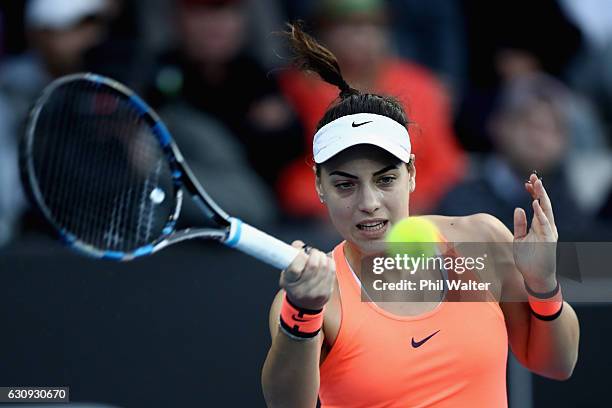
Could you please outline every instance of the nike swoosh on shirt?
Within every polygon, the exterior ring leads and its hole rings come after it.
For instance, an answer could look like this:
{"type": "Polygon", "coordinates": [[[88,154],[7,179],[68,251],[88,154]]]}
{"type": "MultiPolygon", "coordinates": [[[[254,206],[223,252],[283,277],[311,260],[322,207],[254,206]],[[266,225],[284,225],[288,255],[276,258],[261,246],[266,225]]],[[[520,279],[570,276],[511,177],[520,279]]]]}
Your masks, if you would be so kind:
{"type": "Polygon", "coordinates": [[[418,341],[415,341],[414,336],[412,339],[412,346],[413,348],[417,348],[424,344],[426,342],[441,330],[438,330],[422,340],[418,341]]]}

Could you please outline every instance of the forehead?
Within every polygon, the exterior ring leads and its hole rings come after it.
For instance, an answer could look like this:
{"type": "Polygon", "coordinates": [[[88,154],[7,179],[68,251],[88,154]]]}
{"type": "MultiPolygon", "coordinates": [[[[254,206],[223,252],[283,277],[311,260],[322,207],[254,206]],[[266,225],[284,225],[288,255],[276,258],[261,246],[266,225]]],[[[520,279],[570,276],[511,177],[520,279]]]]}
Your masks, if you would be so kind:
{"type": "Polygon", "coordinates": [[[373,169],[375,171],[387,166],[400,164],[400,160],[382,148],[373,145],[363,144],[351,147],[334,156],[321,165],[326,172],[331,172],[335,170],[343,170],[347,171],[351,170],[355,174],[360,171],[369,171],[373,169]]]}

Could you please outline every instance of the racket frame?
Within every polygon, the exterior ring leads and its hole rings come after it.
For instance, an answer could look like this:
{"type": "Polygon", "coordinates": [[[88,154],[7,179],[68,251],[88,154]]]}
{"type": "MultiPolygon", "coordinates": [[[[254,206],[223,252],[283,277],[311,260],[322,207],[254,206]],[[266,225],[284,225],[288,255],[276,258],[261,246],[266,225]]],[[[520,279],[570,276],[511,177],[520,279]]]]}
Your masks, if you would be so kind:
{"type": "Polygon", "coordinates": [[[134,92],[122,84],[112,79],[91,73],[78,73],[65,76],[54,81],[45,88],[30,112],[21,153],[21,159],[29,192],[43,214],[59,234],[61,240],[69,246],[89,256],[99,258],[126,261],[151,254],[172,244],[197,237],[212,239],[222,241],[228,237],[231,219],[212,199],[196,180],[164,123],[152,108],[134,92]],[[58,88],[79,80],[85,80],[115,92],[118,96],[130,102],[139,112],[143,121],[148,124],[160,145],[172,172],[174,197],[176,204],[163,229],[162,235],[152,242],[128,252],[105,250],[100,249],[78,239],[75,235],[58,224],[45,202],[37,180],[32,153],[38,119],[46,103],[58,88]],[[190,193],[202,212],[223,229],[207,228],[191,228],[180,231],[175,230],[177,221],[179,217],[183,199],[183,188],[190,193]]]}
{"type": "Polygon", "coordinates": [[[153,109],[133,91],[115,80],[92,73],[78,73],[59,78],[47,86],[31,111],[27,126],[22,157],[25,176],[31,194],[45,217],[58,232],[62,241],[79,252],[92,257],[120,261],[127,261],[152,254],[172,244],[196,238],[217,240],[229,247],[237,249],[280,269],[286,268],[295,258],[300,251],[277,239],[229,215],[218,206],[197,180],[182,155],[166,126],[153,109]],[[174,195],[176,206],[162,230],[162,235],[152,242],[129,252],[102,250],[80,240],[75,235],[58,225],[47,206],[36,180],[32,155],[32,150],[38,117],[46,102],[56,89],[72,81],[85,80],[109,88],[130,102],[149,125],[165,155],[172,172],[174,195]],[[205,215],[220,228],[192,228],[176,231],[176,224],[179,217],[183,198],[183,188],[187,191],[205,215]]]}

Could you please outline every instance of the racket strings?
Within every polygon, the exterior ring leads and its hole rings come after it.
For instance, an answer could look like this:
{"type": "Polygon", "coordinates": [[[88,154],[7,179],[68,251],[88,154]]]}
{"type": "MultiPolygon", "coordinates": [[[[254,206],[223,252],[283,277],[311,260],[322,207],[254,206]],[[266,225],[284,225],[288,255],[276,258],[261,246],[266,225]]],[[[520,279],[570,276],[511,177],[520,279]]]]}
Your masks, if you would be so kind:
{"type": "MultiPolygon", "coordinates": [[[[97,220],[92,219],[88,219],[87,214],[83,209],[91,208],[94,196],[86,190],[90,187],[84,183],[77,183],[68,186],[64,185],[63,194],[58,193],[58,199],[60,203],[67,202],[72,202],[76,204],[74,209],[76,213],[71,217],[67,217],[67,213],[64,213],[63,222],[69,230],[74,230],[78,225],[82,225],[88,223],[93,223],[97,220]]],[[[86,165],[85,160],[85,155],[74,155],[73,162],[68,164],[77,172],[83,172],[82,176],[88,180],[92,178],[90,166],[86,165]]],[[[76,133],[82,135],[91,134],[93,131],[91,122],[85,121],[73,120],[72,123],[64,123],[63,126],[74,126],[76,133]]],[[[70,98],[70,102],[66,104],[66,110],[70,112],[86,103],[85,94],[76,93],[76,97],[70,98]]],[[[87,151],[88,138],[81,137],[73,142],[75,151],[87,151]]],[[[69,115],[62,114],[65,121],[71,119],[69,115]]],[[[71,94],[68,90],[67,93],[71,94]]]]}
{"type": "Polygon", "coordinates": [[[151,123],[129,99],[107,86],[85,81],[76,81],[56,89],[40,111],[35,128],[33,148],[34,171],[44,203],[57,225],[84,243],[103,250],[129,252],[150,243],[163,234],[163,230],[176,206],[172,173],[159,143],[151,128],[151,123]]]}
{"type": "MultiPolygon", "coordinates": [[[[70,164],[68,161],[61,160],[57,163],[47,162],[50,169],[48,172],[48,177],[45,184],[45,193],[47,194],[54,204],[58,204],[66,200],[67,189],[64,184],[55,181],[68,171],[67,169],[70,164]]],[[[74,108],[75,99],[69,99],[65,105],[58,105],[55,109],[59,110],[58,115],[60,128],[68,126],[67,121],[71,118],[68,118],[66,112],[67,112],[74,108]]],[[[53,157],[60,155],[62,152],[59,145],[51,138],[51,143],[52,149],[49,155],[49,161],[53,157]]],[[[51,124],[52,123],[46,122],[45,127],[47,132],[52,132],[51,124]]],[[[66,223],[66,214],[59,214],[61,217],[59,222],[66,223]]]]}

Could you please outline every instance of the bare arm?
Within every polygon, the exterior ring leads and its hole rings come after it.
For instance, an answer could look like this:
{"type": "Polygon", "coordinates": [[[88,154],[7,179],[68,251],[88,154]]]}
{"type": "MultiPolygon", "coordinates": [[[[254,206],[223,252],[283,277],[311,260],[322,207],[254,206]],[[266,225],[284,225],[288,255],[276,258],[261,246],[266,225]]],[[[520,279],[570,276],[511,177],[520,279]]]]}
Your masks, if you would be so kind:
{"type": "MultiPolygon", "coordinates": [[[[571,376],[577,361],[579,338],[579,323],[575,312],[569,304],[565,302],[560,316],[553,321],[543,321],[535,317],[532,313],[528,303],[514,300],[527,298],[525,287],[525,279],[516,266],[511,248],[514,238],[512,233],[498,220],[494,217],[483,214],[483,221],[489,226],[492,242],[509,243],[501,247],[506,250],[499,255],[505,259],[499,259],[499,264],[505,265],[503,291],[502,299],[510,299],[514,301],[501,302],[501,307],[504,313],[511,348],[518,361],[534,373],[556,380],[566,380],[571,376]]],[[[556,279],[547,287],[537,288],[541,292],[550,291],[556,284],[556,279]]],[[[527,282],[532,289],[536,289],[536,284],[527,282]]]]}
{"type": "MultiPolygon", "coordinates": [[[[279,325],[284,292],[294,305],[301,309],[320,310],[329,301],[333,288],[335,269],[333,260],[323,253],[313,249],[308,255],[302,252],[285,271],[281,272],[280,285],[282,289],[276,296],[270,310],[269,321],[272,344],[263,367],[262,376],[263,393],[268,406],[273,407],[311,408],[316,406],[319,387],[319,364],[323,339],[322,328],[314,338],[300,338],[292,335],[279,325]]],[[[302,248],[303,242],[297,241],[292,244],[298,248],[302,248]]]]}
{"type": "Polygon", "coordinates": [[[538,319],[531,314],[528,304],[515,302],[502,303],[502,307],[506,319],[512,351],[520,362],[531,371],[542,376],[558,380],[565,380],[570,378],[577,361],[578,354],[579,332],[578,320],[574,311],[568,303],[564,303],[563,310],[560,316],[552,321],[543,321],[538,319]]]}
{"type": "Polygon", "coordinates": [[[282,300],[282,290],[277,293],[271,308],[269,319],[272,344],[263,367],[262,381],[264,396],[269,407],[306,407],[311,408],[316,406],[319,387],[319,362],[323,337],[322,332],[314,338],[302,341],[296,341],[285,334],[279,327],[279,318],[282,300]]]}

